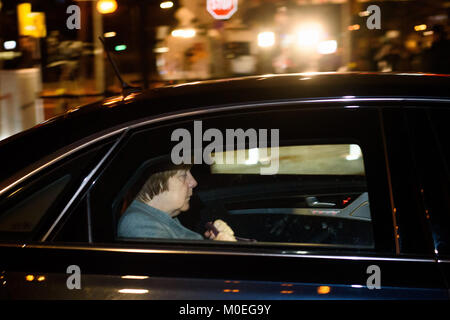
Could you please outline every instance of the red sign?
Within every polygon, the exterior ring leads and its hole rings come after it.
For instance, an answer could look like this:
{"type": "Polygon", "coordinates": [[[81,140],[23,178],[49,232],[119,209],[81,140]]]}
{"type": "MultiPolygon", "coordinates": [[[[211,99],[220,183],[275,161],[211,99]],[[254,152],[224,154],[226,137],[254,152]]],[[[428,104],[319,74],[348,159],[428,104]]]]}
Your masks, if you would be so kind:
{"type": "Polygon", "coordinates": [[[223,20],[228,19],[237,11],[238,5],[238,0],[207,0],[207,11],[216,19],[218,19],[223,20]]]}

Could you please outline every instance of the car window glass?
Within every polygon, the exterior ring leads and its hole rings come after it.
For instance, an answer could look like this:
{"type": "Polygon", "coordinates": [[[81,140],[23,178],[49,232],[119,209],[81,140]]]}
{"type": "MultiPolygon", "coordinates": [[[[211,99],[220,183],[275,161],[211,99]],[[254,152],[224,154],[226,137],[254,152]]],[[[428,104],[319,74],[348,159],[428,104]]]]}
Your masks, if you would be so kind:
{"type": "Polygon", "coordinates": [[[73,211],[68,213],[67,217],[68,216],[60,226],[54,237],[49,240],[59,242],[79,242],[77,243],[89,242],[89,232],[87,208],[87,201],[86,197],[80,200],[79,206],[78,204],[73,211]]]}
{"type": "MultiPolygon", "coordinates": [[[[183,226],[201,235],[203,234],[207,223],[220,219],[230,226],[238,240],[242,242],[248,241],[307,244],[355,248],[373,248],[373,241],[369,197],[367,190],[362,152],[357,144],[299,145],[278,147],[276,152],[271,148],[256,148],[212,153],[208,155],[216,161],[210,165],[195,165],[190,169],[198,184],[194,189],[189,210],[177,216],[183,226]],[[270,161],[276,154],[279,159],[277,174],[261,175],[261,169],[270,165],[270,161]],[[226,163],[225,158],[237,159],[239,151],[244,156],[242,162],[226,163]]],[[[136,209],[125,210],[127,205],[134,202],[132,198],[139,190],[145,179],[141,179],[141,183],[130,187],[131,192],[124,196],[128,200],[119,205],[121,213],[130,214],[136,209]]],[[[163,238],[160,233],[149,233],[140,239],[163,238]]],[[[130,179],[137,182],[145,170],[142,168],[130,179]]],[[[153,175],[152,165],[148,164],[147,168],[153,175]]],[[[129,238],[135,238],[132,231],[129,238]]],[[[146,206],[141,202],[140,207],[146,206]]]]}
{"type": "MultiPolygon", "coordinates": [[[[251,245],[290,246],[312,246],[318,249],[323,248],[364,250],[391,253],[396,249],[385,158],[378,111],[373,108],[301,107],[284,108],[268,106],[257,110],[243,108],[237,112],[222,111],[201,116],[197,115],[143,125],[130,131],[123,144],[89,192],[91,201],[85,211],[92,211],[92,243],[143,242],[150,246],[163,243],[185,243],[188,247],[193,240],[198,245],[225,244],[218,241],[211,242],[206,223],[223,220],[234,230],[237,237],[255,239],[251,245]],[[151,212],[196,239],[178,239],[159,225],[158,238],[148,237],[145,217],[149,214],[145,202],[150,199],[140,192],[153,174],[167,171],[169,166],[193,163],[189,170],[193,177],[186,179],[192,185],[181,199],[189,199],[187,207],[167,208],[151,212]],[[123,218],[130,207],[137,210],[133,219],[123,218]],[[245,159],[241,162],[220,163],[219,158],[245,159]],[[167,210],[172,211],[168,221],[167,210]],[[353,213],[353,206],[360,209],[353,213]]],[[[147,185],[147,191],[159,189],[159,183],[147,185]]],[[[241,241],[226,244],[241,246],[241,241]]]]}
{"type": "Polygon", "coordinates": [[[67,174],[58,179],[54,182],[21,201],[11,209],[9,209],[0,216],[0,232],[31,232],[37,224],[70,180],[70,175],[67,174]]]}
{"type": "MultiPolygon", "coordinates": [[[[36,174],[1,196],[0,201],[0,239],[5,240],[26,240],[37,239],[45,233],[47,228],[53,224],[56,218],[70,199],[71,199],[85,177],[99,160],[111,146],[111,141],[103,142],[99,145],[75,153],[36,174]]],[[[60,223],[63,224],[68,217],[64,217],[60,223]]]]}

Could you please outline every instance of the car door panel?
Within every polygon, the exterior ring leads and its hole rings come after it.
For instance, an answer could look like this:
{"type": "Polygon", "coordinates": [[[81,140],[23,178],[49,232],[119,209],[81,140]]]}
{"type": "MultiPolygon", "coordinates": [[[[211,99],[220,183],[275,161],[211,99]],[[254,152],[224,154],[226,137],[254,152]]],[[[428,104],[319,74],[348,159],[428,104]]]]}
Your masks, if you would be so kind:
{"type": "MultiPolygon", "coordinates": [[[[388,165],[385,161],[385,152],[378,110],[349,110],[322,112],[314,110],[306,116],[300,112],[294,111],[281,116],[269,113],[265,116],[249,115],[259,126],[285,124],[286,140],[307,139],[312,140],[332,137],[336,142],[363,125],[367,130],[362,138],[365,154],[369,195],[378,200],[370,204],[373,217],[375,248],[371,250],[353,250],[317,248],[295,244],[283,245],[260,244],[256,245],[220,243],[202,243],[151,241],[146,243],[118,242],[114,237],[114,227],[111,222],[111,209],[114,198],[130,174],[140,162],[129,155],[121,155],[126,141],[131,141],[135,132],[131,132],[118,151],[111,156],[111,164],[94,177],[92,187],[87,192],[89,202],[82,202],[92,213],[91,243],[67,244],[56,242],[57,234],[50,235],[53,242],[14,244],[1,244],[2,259],[1,268],[4,283],[0,288],[0,296],[15,299],[39,298],[46,299],[203,299],[448,299],[448,290],[435,258],[427,252],[427,245],[421,252],[400,252],[402,232],[396,240],[395,235],[390,197],[388,165]],[[66,269],[74,264],[80,268],[81,289],[68,289],[67,281],[71,275],[66,269]],[[369,289],[368,285],[371,274],[367,269],[374,265],[380,269],[380,289],[369,289]],[[350,119],[347,126],[337,133],[333,123],[350,119]],[[316,123],[323,123],[324,119],[331,123],[319,128],[316,123]],[[149,277],[130,279],[123,276],[149,277]],[[33,280],[27,281],[27,275],[33,275],[33,280]],[[143,291],[121,291],[124,289],[134,289],[143,291]],[[129,162],[119,162],[128,157],[129,162]]],[[[166,142],[168,129],[163,128],[154,135],[155,141],[151,150],[135,148],[142,154],[155,155],[167,149],[166,142]]],[[[237,127],[246,122],[242,120],[225,122],[218,115],[216,120],[207,124],[211,127],[220,122],[237,127]]],[[[169,128],[176,128],[177,123],[171,123],[169,128]]]]}
{"type": "Polygon", "coordinates": [[[50,247],[42,246],[11,247],[2,249],[9,263],[3,269],[15,271],[4,273],[6,284],[2,286],[2,296],[15,299],[39,298],[44,299],[195,299],[380,299],[447,299],[448,293],[439,274],[435,272],[436,265],[433,260],[351,256],[340,255],[279,253],[221,252],[214,250],[168,250],[137,247],[129,248],[50,247]],[[67,267],[74,264],[80,267],[81,289],[68,289],[67,282],[72,273],[67,271],[67,267]],[[380,272],[380,289],[367,287],[369,279],[368,266],[378,265],[380,272]],[[33,275],[35,280],[27,281],[27,275],[33,275]],[[38,282],[39,276],[45,276],[44,280],[38,282]],[[148,290],[143,293],[135,290],[148,290]]]}

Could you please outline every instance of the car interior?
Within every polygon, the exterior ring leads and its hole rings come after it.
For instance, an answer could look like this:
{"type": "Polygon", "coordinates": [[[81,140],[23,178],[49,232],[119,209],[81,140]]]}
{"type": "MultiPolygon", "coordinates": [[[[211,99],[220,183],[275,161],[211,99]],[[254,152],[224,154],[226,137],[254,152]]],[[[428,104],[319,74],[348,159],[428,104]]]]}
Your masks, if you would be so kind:
{"type": "MultiPolygon", "coordinates": [[[[327,174],[300,174],[301,170],[280,169],[281,174],[262,175],[253,170],[239,168],[221,167],[216,165],[198,164],[191,167],[191,172],[198,184],[193,193],[188,211],[181,213],[178,217],[183,226],[203,235],[207,223],[220,219],[226,222],[233,230],[235,235],[246,240],[261,243],[273,243],[338,246],[370,249],[374,247],[369,200],[365,176],[353,168],[348,171],[352,174],[328,174],[327,169],[322,170],[327,174]]],[[[168,157],[162,157],[158,159],[150,159],[141,165],[116,197],[112,207],[113,215],[113,224],[116,228],[121,215],[126,210],[150,175],[161,170],[167,165],[168,157]]],[[[128,239],[116,239],[122,241],[128,239]]]]}

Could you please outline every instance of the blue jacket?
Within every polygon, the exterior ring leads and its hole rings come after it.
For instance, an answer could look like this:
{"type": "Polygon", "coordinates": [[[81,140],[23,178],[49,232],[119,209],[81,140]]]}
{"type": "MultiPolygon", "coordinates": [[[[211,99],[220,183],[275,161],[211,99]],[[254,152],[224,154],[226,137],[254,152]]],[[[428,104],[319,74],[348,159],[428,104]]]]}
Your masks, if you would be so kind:
{"type": "Polygon", "coordinates": [[[205,239],[201,235],[182,226],[178,219],[170,217],[168,214],[162,211],[137,200],[134,200],[119,220],[117,235],[120,238],[149,238],[172,239],[185,239],[200,240],[205,239]]]}

